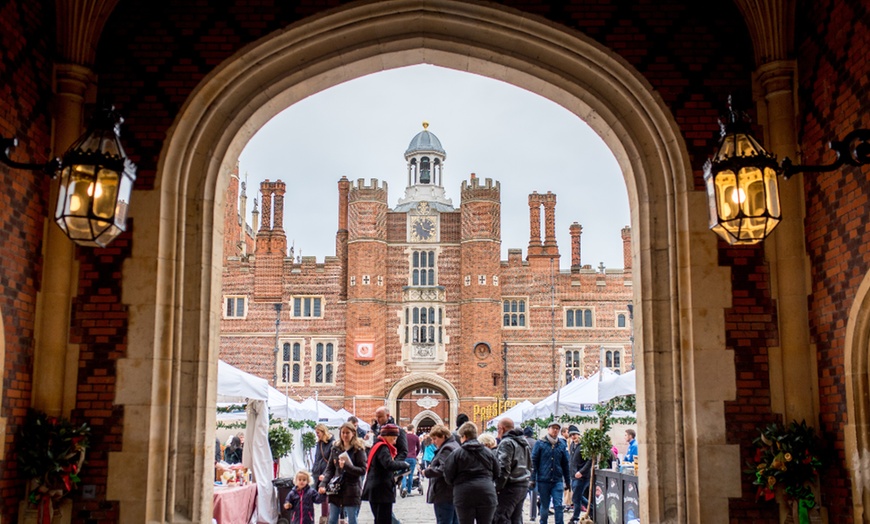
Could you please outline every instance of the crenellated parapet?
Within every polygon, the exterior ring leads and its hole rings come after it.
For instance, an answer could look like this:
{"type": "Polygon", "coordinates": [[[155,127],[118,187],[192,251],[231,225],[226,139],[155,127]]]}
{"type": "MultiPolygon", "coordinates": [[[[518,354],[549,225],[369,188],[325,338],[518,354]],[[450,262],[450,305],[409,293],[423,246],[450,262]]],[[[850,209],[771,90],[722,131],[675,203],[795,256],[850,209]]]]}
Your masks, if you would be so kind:
{"type": "Polygon", "coordinates": [[[348,200],[351,204],[358,201],[375,201],[387,203],[388,197],[388,185],[386,181],[380,181],[373,177],[367,184],[365,178],[351,182],[348,200]]]}
{"type": "Polygon", "coordinates": [[[500,182],[494,180],[490,178],[480,179],[473,172],[469,180],[464,180],[461,185],[461,202],[473,200],[489,200],[500,201],[500,182]]]}

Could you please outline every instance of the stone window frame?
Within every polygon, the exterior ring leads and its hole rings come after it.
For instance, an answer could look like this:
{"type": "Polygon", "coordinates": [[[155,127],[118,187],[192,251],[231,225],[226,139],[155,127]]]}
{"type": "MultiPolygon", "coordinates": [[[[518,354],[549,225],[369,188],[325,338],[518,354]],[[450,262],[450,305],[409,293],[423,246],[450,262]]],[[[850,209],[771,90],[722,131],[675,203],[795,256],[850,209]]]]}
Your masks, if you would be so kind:
{"type": "Polygon", "coordinates": [[[604,366],[620,374],[622,373],[624,362],[624,348],[618,347],[602,347],[602,359],[604,366]]]}
{"type": "Polygon", "coordinates": [[[339,347],[337,339],[325,338],[321,339],[312,339],[310,343],[311,348],[310,355],[310,362],[311,368],[309,381],[311,386],[335,385],[337,376],[338,356],[339,347]],[[322,381],[317,381],[318,365],[324,365],[324,375],[322,381]],[[318,345],[323,344],[324,359],[319,361],[317,359],[318,345]],[[326,359],[329,343],[333,346],[332,356],[331,360],[326,359]],[[332,365],[331,372],[331,380],[326,380],[329,373],[328,367],[332,365]]]}
{"type": "Polygon", "coordinates": [[[408,264],[409,268],[408,279],[408,285],[415,287],[434,287],[438,285],[439,276],[438,267],[439,250],[433,247],[428,248],[413,248],[409,250],[408,257],[408,264]],[[432,264],[423,266],[418,262],[415,266],[415,254],[419,258],[421,253],[426,253],[433,259],[432,264]],[[431,276],[431,283],[428,276],[426,284],[420,284],[418,279],[416,284],[414,278],[416,271],[428,271],[427,275],[431,276]]]}
{"type": "Polygon", "coordinates": [[[513,330],[529,328],[529,296],[514,296],[512,297],[502,297],[502,329],[509,329],[513,330]],[[505,319],[506,315],[514,313],[518,313],[521,320],[520,324],[514,326],[505,319]],[[523,311],[505,311],[506,303],[511,303],[510,307],[512,310],[514,300],[523,306],[523,311]]]}
{"type": "Polygon", "coordinates": [[[629,327],[629,315],[627,311],[615,311],[615,317],[614,324],[616,328],[623,329],[629,327]],[[621,327],[619,324],[620,316],[624,317],[623,318],[623,324],[621,327]]]}
{"type": "Polygon", "coordinates": [[[563,386],[574,380],[585,378],[585,367],[584,358],[586,346],[572,346],[563,348],[562,357],[562,374],[563,386]],[[573,376],[570,382],[567,378],[570,369],[573,376]],[[569,353],[571,356],[571,362],[569,367],[569,353]]]}
{"type": "Polygon", "coordinates": [[[223,319],[239,320],[247,319],[246,318],[248,312],[247,295],[225,295],[223,303],[223,319]],[[242,301],[244,313],[240,315],[236,314],[229,315],[228,311],[230,300],[234,300],[234,309],[233,313],[237,313],[238,300],[242,301]]]}
{"type": "Polygon", "coordinates": [[[563,307],[563,312],[562,316],[563,328],[568,329],[588,329],[595,328],[596,324],[596,308],[593,306],[570,306],[568,307],[563,307]],[[583,311],[583,325],[576,325],[575,321],[569,322],[566,314],[570,311],[574,312],[574,317],[576,317],[576,311],[583,311]]]}
{"type": "Polygon", "coordinates": [[[443,347],[445,313],[443,306],[430,303],[406,304],[403,309],[402,321],[403,345],[424,344],[433,344],[438,348],[443,347]],[[420,326],[427,327],[432,330],[432,340],[428,340],[428,333],[425,341],[415,340],[414,333],[414,328],[420,326]],[[419,311],[424,310],[431,310],[434,317],[431,322],[427,320],[426,324],[420,321],[418,315],[418,321],[414,322],[413,313],[415,309],[419,311]]]}
{"type": "Polygon", "coordinates": [[[323,295],[295,295],[290,298],[291,312],[292,318],[299,319],[323,319],[325,316],[325,301],[323,295]],[[311,309],[312,314],[308,315],[300,314],[304,312],[304,300],[312,300],[311,305],[311,309]],[[319,315],[314,315],[313,313],[316,308],[314,300],[319,300],[319,315]],[[299,300],[302,311],[298,311],[296,301],[299,300]]]}
{"type": "Polygon", "coordinates": [[[305,340],[302,338],[279,339],[280,347],[276,364],[277,367],[276,372],[279,385],[304,385],[305,377],[305,370],[304,366],[306,359],[306,353],[305,340]],[[299,379],[292,381],[292,366],[299,365],[299,379]],[[294,344],[299,344],[299,358],[295,359],[292,353],[294,344]],[[284,345],[289,345],[290,353],[289,360],[285,360],[284,353],[286,349],[284,345]],[[288,365],[288,375],[291,379],[288,381],[284,379],[284,366],[288,365]]]}

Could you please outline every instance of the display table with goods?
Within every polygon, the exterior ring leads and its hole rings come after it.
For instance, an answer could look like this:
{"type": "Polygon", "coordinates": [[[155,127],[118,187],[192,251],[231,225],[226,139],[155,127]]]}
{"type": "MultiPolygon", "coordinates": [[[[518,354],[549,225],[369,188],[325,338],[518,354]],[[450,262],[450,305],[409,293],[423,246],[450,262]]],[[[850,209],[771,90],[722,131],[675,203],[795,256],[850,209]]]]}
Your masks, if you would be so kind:
{"type": "Polygon", "coordinates": [[[213,505],[213,516],[218,524],[248,524],[256,508],[257,494],[257,483],[249,483],[244,485],[224,486],[214,486],[213,505]]]}

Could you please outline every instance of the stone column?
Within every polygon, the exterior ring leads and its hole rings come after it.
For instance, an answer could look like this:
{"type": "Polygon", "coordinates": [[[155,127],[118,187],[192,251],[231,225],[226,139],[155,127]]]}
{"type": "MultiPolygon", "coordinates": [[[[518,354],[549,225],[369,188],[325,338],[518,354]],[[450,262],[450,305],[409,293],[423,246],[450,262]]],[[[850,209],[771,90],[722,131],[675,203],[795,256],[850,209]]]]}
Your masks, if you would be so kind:
{"type": "MultiPolygon", "coordinates": [[[[781,411],[786,422],[793,420],[817,420],[817,382],[815,349],[810,345],[807,304],[809,271],[805,241],[804,221],[805,215],[805,199],[803,175],[799,174],[786,181],[780,179],[780,190],[782,221],[765,243],[765,251],[773,271],[773,290],[778,310],[780,347],[778,352],[771,349],[771,394],[774,411],[781,411]]],[[[767,149],[780,158],[787,156],[795,160],[797,154],[795,92],[796,65],[793,61],[777,60],[762,65],[756,72],[756,79],[761,92],[762,118],[765,127],[767,149]]]]}
{"type": "MultiPolygon", "coordinates": [[[[72,366],[68,362],[68,340],[70,321],[71,301],[77,289],[77,265],[75,261],[75,245],[55,224],[48,225],[44,242],[45,251],[42,287],[38,300],[37,313],[37,330],[33,377],[32,406],[52,416],[65,416],[74,405],[77,364],[77,351],[70,354],[70,360],[75,359],[72,366]],[[68,389],[71,395],[64,395],[68,389]]],[[[81,134],[85,92],[94,75],[88,67],[72,64],[60,64],[55,67],[56,92],[55,133],[52,151],[60,157],[81,134]]],[[[53,221],[58,190],[56,182],[52,182],[48,204],[49,220],[53,221]]]]}

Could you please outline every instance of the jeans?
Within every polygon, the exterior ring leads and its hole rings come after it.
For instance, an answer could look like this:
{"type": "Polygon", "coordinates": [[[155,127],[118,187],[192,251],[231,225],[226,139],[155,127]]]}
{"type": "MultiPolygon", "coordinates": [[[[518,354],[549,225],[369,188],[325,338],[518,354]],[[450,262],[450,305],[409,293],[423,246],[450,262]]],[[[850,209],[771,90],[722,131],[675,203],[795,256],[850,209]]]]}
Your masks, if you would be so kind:
{"type": "Polygon", "coordinates": [[[563,524],[563,498],[564,484],[561,480],[557,482],[537,482],[536,486],[539,493],[539,499],[540,524],[547,524],[549,511],[550,501],[552,498],[555,518],[555,524],[563,524]]]}
{"type": "Polygon", "coordinates": [[[588,496],[589,480],[588,476],[578,479],[576,478],[572,479],[572,501],[574,505],[574,510],[571,520],[578,521],[582,512],[582,507],[588,504],[588,496]]]}
{"type": "MultiPolygon", "coordinates": [[[[346,506],[343,508],[346,515],[348,524],[357,524],[357,518],[360,508],[359,506],[346,506]]],[[[330,503],[329,506],[329,515],[328,524],[337,524],[341,515],[342,508],[334,504],[330,503]]]]}
{"type": "Polygon", "coordinates": [[[434,505],[434,511],[436,520],[436,524],[460,524],[456,513],[455,506],[451,503],[436,503],[434,505]]]}
{"type": "Polygon", "coordinates": [[[413,482],[415,474],[416,462],[417,464],[416,458],[406,458],[405,462],[409,464],[410,468],[408,474],[403,478],[402,483],[402,487],[406,492],[410,493],[413,489],[413,482]]]}

